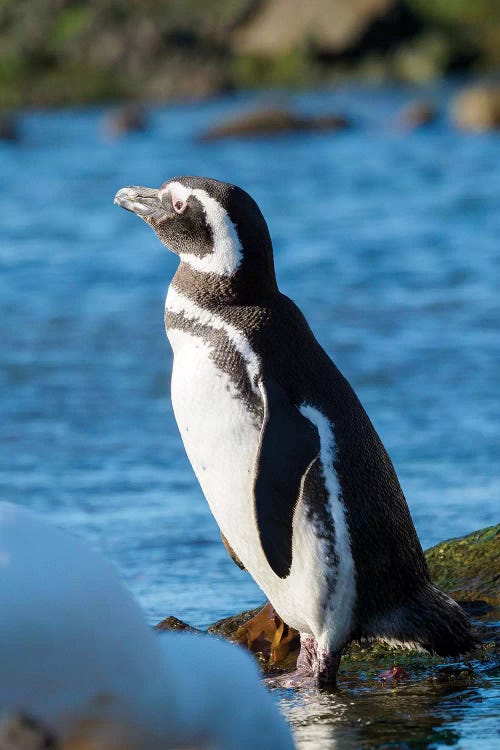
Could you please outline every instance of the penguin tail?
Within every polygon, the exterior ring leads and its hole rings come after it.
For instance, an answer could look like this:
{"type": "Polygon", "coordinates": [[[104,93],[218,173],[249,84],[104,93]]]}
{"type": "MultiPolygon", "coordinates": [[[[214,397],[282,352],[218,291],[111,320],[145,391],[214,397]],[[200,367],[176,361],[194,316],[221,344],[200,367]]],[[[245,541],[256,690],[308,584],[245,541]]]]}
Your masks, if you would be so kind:
{"type": "Polygon", "coordinates": [[[407,602],[379,619],[376,637],[391,644],[421,649],[442,656],[455,656],[466,653],[474,648],[477,644],[470,621],[463,609],[449,596],[429,582],[411,596],[407,602]]]}

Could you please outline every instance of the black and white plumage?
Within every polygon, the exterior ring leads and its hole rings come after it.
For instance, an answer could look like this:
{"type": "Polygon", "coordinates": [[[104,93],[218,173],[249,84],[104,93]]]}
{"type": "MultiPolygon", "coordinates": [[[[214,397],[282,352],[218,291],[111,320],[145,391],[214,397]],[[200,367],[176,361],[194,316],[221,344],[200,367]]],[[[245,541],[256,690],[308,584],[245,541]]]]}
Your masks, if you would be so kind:
{"type": "Polygon", "coordinates": [[[172,404],[189,459],[211,509],[232,550],[266,594],[281,617],[303,635],[302,664],[308,665],[321,683],[334,683],[341,649],[351,640],[379,638],[447,655],[465,651],[473,644],[469,622],[459,606],[431,584],[424,557],[394,467],[353,389],[315,339],[299,308],[278,290],[274,269],[272,245],[266,222],[254,200],[239,187],[205,178],[183,177],[167,181],[159,190],[140,187],[122,188],[114,201],[144,219],[181,261],[168,292],[165,311],[166,331],[173,349],[172,404]]]}

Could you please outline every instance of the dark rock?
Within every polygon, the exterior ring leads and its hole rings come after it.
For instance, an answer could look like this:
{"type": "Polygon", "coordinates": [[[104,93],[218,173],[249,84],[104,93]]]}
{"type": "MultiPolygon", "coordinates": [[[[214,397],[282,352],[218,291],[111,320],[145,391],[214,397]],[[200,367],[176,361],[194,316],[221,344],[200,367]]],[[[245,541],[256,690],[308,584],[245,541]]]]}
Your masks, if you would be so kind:
{"type": "Polygon", "coordinates": [[[482,132],[500,129],[500,86],[477,85],[466,89],[457,95],[452,103],[451,114],[452,120],[457,127],[463,130],[475,132],[482,132]]]}
{"type": "Polygon", "coordinates": [[[245,611],[235,615],[217,621],[208,627],[208,631],[209,633],[221,635],[231,640],[239,628],[257,614],[263,607],[258,607],[254,609],[245,611]]]}
{"type": "Polygon", "coordinates": [[[471,665],[455,664],[451,664],[440,667],[431,677],[432,681],[440,683],[447,683],[454,682],[458,680],[463,680],[468,681],[473,677],[474,673],[473,669],[471,665]]]}
{"type": "Polygon", "coordinates": [[[200,137],[203,142],[225,138],[246,137],[264,137],[294,132],[323,132],[334,131],[348,128],[351,124],[349,120],[341,115],[309,116],[297,115],[285,109],[261,109],[239,114],[204,132],[200,137]]]}
{"type": "Polygon", "coordinates": [[[171,631],[173,630],[177,631],[200,632],[195,628],[177,618],[173,616],[169,616],[156,625],[155,629],[160,631],[167,630],[171,631]]]}
{"type": "Polygon", "coordinates": [[[126,104],[114,110],[107,115],[104,121],[104,130],[107,135],[116,138],[130,132],[144,131],[147,127],[147,117],[143,108],[135,104],[126,104]]]}
{"type": "Polygon", "coordinates": [[[14,142],[19,140],[19,134],[17,122],[15,116],[11,114],[3,113],[5,114],[0,113],[0,140],[10,141],[14,142]]]}

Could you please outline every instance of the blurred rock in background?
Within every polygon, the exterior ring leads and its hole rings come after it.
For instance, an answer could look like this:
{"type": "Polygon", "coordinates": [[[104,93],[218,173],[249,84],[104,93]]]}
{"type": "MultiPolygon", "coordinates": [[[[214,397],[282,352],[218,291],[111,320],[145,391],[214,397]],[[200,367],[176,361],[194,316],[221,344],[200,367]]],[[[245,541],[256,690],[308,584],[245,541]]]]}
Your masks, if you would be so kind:
{"type": "Polygon", "coordinates": [[[496,0],[310,0],[306,3],[296,0],[149,0],[138,3],[122,3],[117,0],[4,0],[0,5],[0,107],[60,104],[130,98],[151,101],[165,101],[177,98],[198,98],[243,87],[312,85],[354,77],[371,80],[424,81],[458,71],[491,71],[500,67],[500,3],[496,0]]]}
{"type": "Polygon", "coordinates": [[[148,121],[147,115],[144,109],[140,105],[130,102],[108,112],[104,118],[103,125],[103,129],[104,135],[110,138],[118,138],[132,132],[141,132],[147,129],[148,121]]]}
{"type": "Polygon", "coordinates": [[[452,104],[451,117],[456,126],[461,129],[474,132],[482,132],[500,129],[500,85],[477,85],[466,88],[458,94],[452,104]]]}
{"type": "Polygon", "coordinates": [[[14,114],[0,112],[0,140],[7,141],[15,141],[19,140],[19,132],[17,120],[14,114]]]}
{"type": "Polygon", "coordinates": [[[260,108],[255,110],[239,113],[229,117],[222,122],[203,132],[200,136],[200,141],[209,141],[227,138],[246,137],[263,137],[298,132],[330,132],[349,128],[351,124],[348,118],[339,114],[312,116],[297,114],[283,108],[260,108]]]}

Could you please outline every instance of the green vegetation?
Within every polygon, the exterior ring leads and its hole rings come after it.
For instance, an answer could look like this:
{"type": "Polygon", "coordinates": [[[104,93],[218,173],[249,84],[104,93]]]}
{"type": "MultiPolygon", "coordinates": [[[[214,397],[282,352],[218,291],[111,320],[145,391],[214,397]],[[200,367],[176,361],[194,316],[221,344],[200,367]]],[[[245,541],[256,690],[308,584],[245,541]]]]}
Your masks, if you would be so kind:
{"type": "Polygon", "coordinates": [[[314,84],[321,78],[321,71],[305,48],[297,48],[286,53],[278,55],[272,59],[249,54],[244,54],[234,57],[231,68],[233,76],[237,86],[243,88],[251,88],[256,86],[271,87],[275,86],[296,87],[314,84]]]}
{"type": "Polygon", "coordinates": [[[487,23],[500,22],[500,5],[497,0],[462,0],[411,0],[411,5],[424,16],[452,25],[466,25],[473,24],[479,26],[483,26],[487,23]]]}
{"type": "MultiPolygon", "coordinates": [[[[0,0],[0,109],[25,105],[46,105],[128,98],[163,101],[175,97],[197,97],[241,87],[264,86],[301,86],[348,77],[377,79],[426,80],[456,70],[490,70],[500,67],[500,2],[489,0],[393,0],[392,13],[405,8],[405,21],[401,29],[392,17],[384,35],[373,31],[373,9],[368,19],[360,10],[359,26],[330,48],[314,39],[306,28],[292,49],[264,55],[240,45],[238,34],[274,0],[147,0],[125,3],[114,0],[58,0],[0,0]]],[[[351,0],[332,0],[332,15],[351,0]]]]}
{"type": "Polygon", "coordinates": [[[456,599],[462,601],[484,601],[492,605],[500,605],[500,524],[476,532],[460,539],[452,539],[435,546],[426,552],[426,556],[432,580],[436,585],[450,593],[456,599]]]}

